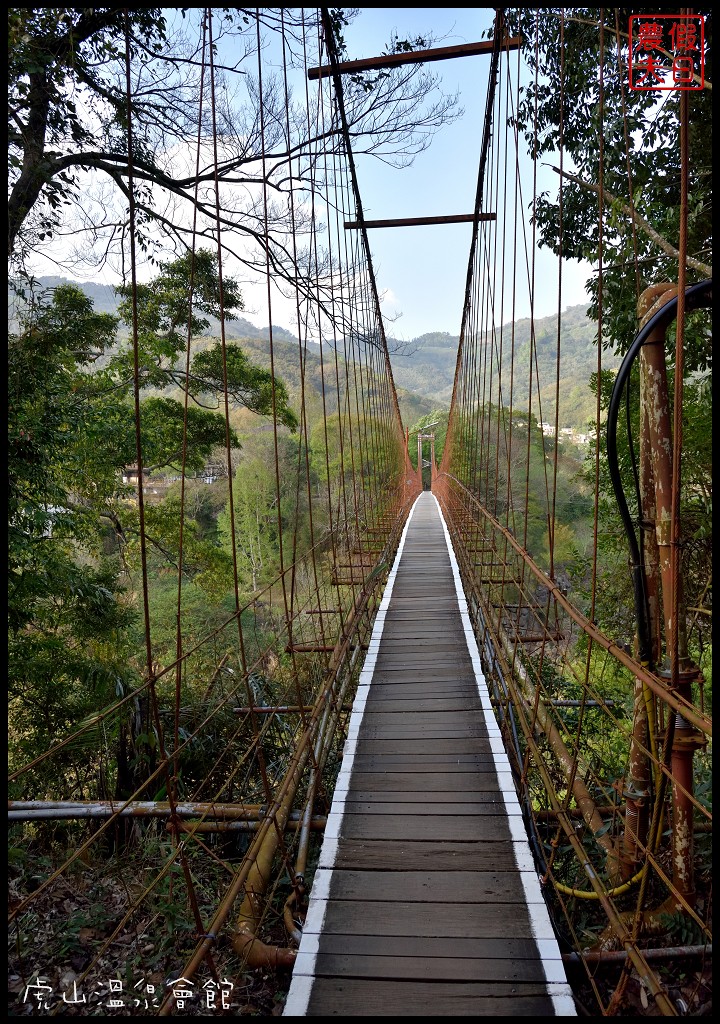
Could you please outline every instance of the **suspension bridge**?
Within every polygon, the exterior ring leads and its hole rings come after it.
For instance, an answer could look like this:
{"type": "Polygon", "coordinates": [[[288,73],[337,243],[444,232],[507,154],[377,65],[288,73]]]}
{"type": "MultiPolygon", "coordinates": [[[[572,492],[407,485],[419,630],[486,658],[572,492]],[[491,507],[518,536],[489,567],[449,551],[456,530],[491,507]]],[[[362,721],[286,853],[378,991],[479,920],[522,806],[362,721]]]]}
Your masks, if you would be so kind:
{"type": "MultiPolygon", "coordinates": [[[[182,466],[175,636],[168,645],[151,613],[152,570],[144,549],[138,587],[144,598],[144,647],[137,682],[29,759],[11,764],[9,813],[13,846],[28,856],[43,843],[53,851],[28,879],[11,877],[10,919],[14,977],[64,993],[94,989],[94,1006],[166,1015],[253,1006],[253,979],[271,974],[288,989],[283,1015],[610,1015],[635,998],[661,1015],[681,1015],[699,1004],[663,970],[674,963],[701,972],[712,957],[710,850],[712,815],[706,789],[712,728],[697,642],[710,590],[691,586],[682,531],[683,332],[705,328],[712,296],[710,275],[689,261],[683,231],[673,273],[645,288],[636,277],[637,334],[617,367],[607,412],[597,401],[594,438],[606,441],[609,482],[602,478],[627,538],[622,592],[635,635],[616,635],[600,603],[600,444],[585,499],[589,526],[583,560],[570,529],[579,512],[559,516],[569,479],[561,449],[562,257],[558,258],[557,335],[542,350],[531,318],[522,339],[514,313],[522,292],[535,296],[534,234],[526,221],[538,198],[519,170],[520,38],[510,34],[499,10],[491,41],[346,62],[328,8],[289,19],[250,12],[258,132],[246,161],[255,176],[249,266],[266,279],[272,324],[272,289],[279,280],[297,304],[295,429],[281,423],[278,361],[282,342],[268,329],[271,524],[278,550],[272,577],[250,587],[243,581],[244,549],[230,440],[229,353],[221,274],[219,322],[228,446],[224,456],[233,580],[205,630],[191,620],[190,584],[183,570],[187,466],[182,466]],[[474,211],[457,217],[473,225],[448,435],[421,429],[415,466],[401,413],[371,258],[369,230],[410,222],[366,220],[353,152],[375,93],[353,85],[359,75],[381,72],[375,88],[411,81],[416,65],[463,57],[486,61],[487,94],[474,211]],[[71,974],[63,937],[73,898],[107,908],[78,941],[71,974]],[[283,75],[272,79],[263,62],[261,31],[275,32],[283,75]],[[628,437],[620,413],[631,387],[640,390],[637,437],[628,437]],[[307,90],[303,116],[292,106],[287,70],[299,63],[307,90]],[[40,919],[55,963],[40,964],[31,950],[40,919]],[[639,451],[635,494],[617,449],[624,444],[639,451]],[[674,374],[666,370],[666,337],[675,332],[674,374]],[[118,948],[133,968],[120,976],[118,948]],[[139,985],[147,1006],[134,1010],[139,985]],[[311,402],[311,374],[321,397],[311,402]]],[[[220,269],[227,259],[224,202],[241,164],[216,120],[213,11],[202,18],[198,167],[209,135],[224,142],[198,198],[192,246],[214,241],[220,269]]],[[[142,544],[152,533],[138,415],[135,505],[142,544]]],[[[128,226],[134,235],[143,165],[127,139],[128,226]]],[[[689,166],[687,103],[677,117],[683,169],[689,166]]],[[[601,68],[618,60],[609,34],[598,50],[601,68]]],[[[611,211],[601,199],[596,208],[599,246],[611,211]]],[[[597,378],[608,372],[607,351],[597,345],[597,378]]],[[[128,44],[128,124],[134,119],[128,44]]],[[[144,386],[136,359],[135,394],[144,386]]]]}
{"type": "Polygon", "coordinates": [[[507,758],[492,709],[452,547],[437,502],[426,492],[413,505],[376,619],[350,722],[347,742],[285,1010],[285,1015],[352,1015],[360,1005],[368,1015],[421,1015],[440,1003],[444,1015],[575,1015],[574,1005],[529,848],[507,758]]]}

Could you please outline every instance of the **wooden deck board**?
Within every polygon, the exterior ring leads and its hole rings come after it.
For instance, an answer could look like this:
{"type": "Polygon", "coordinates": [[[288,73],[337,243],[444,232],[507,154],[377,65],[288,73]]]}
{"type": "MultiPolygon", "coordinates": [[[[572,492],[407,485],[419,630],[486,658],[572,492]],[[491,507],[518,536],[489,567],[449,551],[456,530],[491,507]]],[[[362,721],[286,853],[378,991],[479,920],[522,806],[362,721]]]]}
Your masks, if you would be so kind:
{"type": "MultiPolygon", "coordinates": [[[[373,815],[388,814],[418,817],[425,817],[425,813],[419,813],[419,802],[403,800],[401,793],[397,799],[392,801],[366,800],[358,799],[347,800],[345,804],[345,814],[353,814],[373,815]]],[[[454,801],[450,793],[442,804],[433,804],[433,814],[441,816],[446,815],[456,815],[481,816],[491,814],[506,814],[504,803],[500,800],[472,801],[454,801]]]]}
{"type": "Polygon", "coordinates": [[[357,902],[334,899],[328,902],[323,924],[323,935],[347,934],[351,917],[354,934],[376,936],[382,932],[385,936],[441,937],[468,939],[528,939],[529,917],[521,909],[509,916],[507,904],[487,904],[480,915],[476,905],[405,902],[401,900],[366,902],[359,915],[357,902]]]}
{"type": "MultiPolygon", "coordinates": [[[[370,771],[375,772],[386,770],[419,772],[454,771],[486,772],[496,776],[495,761],[491,751],[477,752],[464,752],[453,750],[449,752],[425,752],[420,756],[416,748],[409,754],[381,752],[358,752],[355,759],[354,772],[370,771]]],[[[493,784],[497,789],[497,782],[493,780],[493,784]]]]}
{"type": "MultiPolygon", "coordinates": [[[[512,861],[513,854],[512,843],[486,840],[465,842],[439,840],[435,841],[420,840],[415,842],[407,841],[355,840],[346,837],[339,848],[335,862],[338,869],[373,870],[377,868],[388,870],[476,870],[479,864],[491,871],[500,869],[512,861]]],[[[448,907],[442,904],[439,921],[446,921],[448,907]]],[[[463,934],[471,934],[469,922],[465,922],[463,934]]],[[[477,921],[478,915],[474,910],[469,916],[469,921],[477,921]]],[[[407,934],[424,934],[424,932],[411,931],[407,934]]],[[[439,922],[432,926],[436,929],[441,927],[439,922]]]]}
{"type": "MultiPolygon", "coordinates": [[[[363,743],[374,740],[381,740],[399,744],[405,741],[426,740],[430,741],[450,739],[487,741],[487,734],[483,728],[475,723],[458,719],[452,724],[443,725],[430,721],[412,721],[409,712],[405,717],[405,721],[399,716],[400,721],[382,721],[376,724],[368,724],[365,729],[363,743]]],[[[399,747],[400,752],[405,748],[399,747]]]]}
{"type": "Polygon", "coordinates": [[[372,787],[375,799],[382,799],[385,793],[402,791],[407,800],[417,798],[424,801],[429,793],[441,793],[452,792],[457,799],[461,799],[461,794],[483,794],[483,800],[489,794],[497,800],[497,786],[495,778],[487,779],[487,772],[479,776],[475,771],[464,772],[441,770],[436,768],[431,771],[413,772],[392,771],[380,772],[369,771],[365,772],[356,771],[355,786],[363,788],[352,790],[360,798],[368,793],[366,788],[372,787]]]}
{"type": "Polygon", "coordinates": [[[553,1005],[542,984],[522,986],[479,983],[417,983],[360,979],[332,979],[320,978],[313,987],[307,1011],[308,1015],[327,1015],[412,1016],[554,1016],[553,1005]]]}
{"type": "MultiPolygon", "coordinates": [[[[429,655],[421,652],[414,647],[408,652],[383,652],[378,655],[376,665],[378,672],[388,671],[396,668],[405,671],[426,671],[429,655]]],[[[469,659],[460,652],[454,652],[445,650],[433,660],[440,675],[445,670],[449,673],[459,668],[468,667],[470,663],[469,659]]]]}
{"type": "MultiPolygon", "coordinates": [[[[375,955],[328,953],[317,954],[315,965],[315,975],[334,977],[342,976],[357,978],[365,977],[377,979],[390,978],[398,980],[409,979],[424,981],[435,980],[503,982],[507,983],[544,981],[545,977],[543,966],[538,960],[518,959],[506,960],[496,959],[466,958],[449,955],[445,957],[383,955],[380,951],[375,955]]],[[[381,949],[380,939],[376,939],[377,946],[381,949]]]]}
{"type": "Polygon", "coordinates": [[[376,665],[373,685],[380,689],[386,685],[400,685],[405,684],[424,685],[432,692],[445,692],[449,689],[457,687],[463,688],[466,692],[473,687],[474,679],[471,667],[459,672],[453,669],[441,670],[435,662],[431,678],[427,674],[427,664],[418,666],[413,669],[401,666],[383,671],[379,670],[376,665]]]}
{"type": "Polygon", "coordinates": [[[345,870],[334,874],[330,884],[330,898],[367,901],[387,901],[393,897],[412,902],[429,902],[473,904],[496,903],[519,903],[525,906],[525,897],[519,871],[514,870],[502,871],[381,871],[345,870]]]}
{"type": "Polygon", "coordinates": [[[373,716],[382,713],[394,713],[406,714],[409,708],[408,701],[412,700],[412,711],[417,712],[430,712],[435,714],[441,711],[457,711],[465,713],[469,710],[480,710],[481,706],[479,698],[475,700],[464,698],[460,695],[456,697],[440,696],[408,696],[404,698],[387,697],[383,699],[375,696],[368,699],[365,710],[365,714],[368,724],[372,724],[373,716]]]}
{"type": "MultiPolygon", "coordinates": [[[[359,791],[354,786],[351,795],[344,805],[347,811],[351,799],[354,804],[360,803],[383,804],[407,804],[414,807],[418,804],[424,804],[427,800],[427,790],[420,789],[404,791],[400,790],[359,791]]],[[[466,804],[480,803],[485,804],[495,804],[505,813],[504,801],[495,791],[463,790],[458,791],[450,790],[442,791],[435,789],[433,793],[433,810],[437,806],[446,806],[459,803],[466,804]]]]}
{"type": "Polygon", "coordinates": [[[373,664],[370,686],[363,685],[362,714],[345,751],[352,767],[338,780],[321,862],[311,893],[311,907],[293,975],[285,1015],[477,1016],[574,1015],[562,965],[524,835],[517,801],[508,805],[504,792],[511,787],[507,758],[498,770],[496,723],[486,719],[474,665],[466,639],[467,617],[463,621],[443,528],[433,497],[424,494],[414,507],[381,629],[374,632],[366,664],[373,664]]]}
{"type": "MultiPolygon", "coordinates": [[[[483,938],[471,938],[464,934],[456,936],[425,936],[403,935],[394,936],[370,934],[365,935],[347,934],[335,931],[332,940],[333,953],[341,956],[388,957],[411,957],[423,963],[428,957],[440,960],[451,958],[461,960],[481,960],[485,961],[506,960],[538,961],[540,956],[536,941],[526,938],[500,938],[496,935],[483,938]]],[[[447,977],[446,968],[441,975],[447,977]]],[[[543,980],[543,975],[533,980],[543,980]]],[[[425,980],[432,976],[428,973],[425,980]]]]}
{"type": "Polygon", "coordinates": [[[417,739],[379,738],[362,738],[357,741],[357,753],[362,755],[395,753],[396,754],[414,754],[417,762],[420,766],[428,754],[447,754],[451,756],[466,754],[491,753],[490,743],[488,739],[470,736],[465,738],[429,738],[423,741],[421,750],[417,739]]]}
{"type": "MultiPolygon", "coordinates": [[[[398,712],[384,708],[371,707],[366,709],[363,721],[363,732],[380,725],[401,730],[406,727],[425,729],[432,727],[455,727],[459,724],[465,723],[471,725],[476,734],[488,736],[486,724],[479,715],[469,715],[468,711],[474,709],[468,708],[461,710],[456,708],[444,709],[417,709],[414,704],[398,712]]],[[[481,705],[473,710],[481,710],[481,705]]]]}
{"type": "Polygon", "coordinates": [[[469,841],[482,839],[495,840],[511,840],[511,832],[506,818],[487,815],[471,817],[460,815],[436,816],[394,818],[383,815],[366,816],[348,815],[344,823],[343,835],[349,838],[409,840],[443,839],[450,835],[459,840],[469,841]]]}

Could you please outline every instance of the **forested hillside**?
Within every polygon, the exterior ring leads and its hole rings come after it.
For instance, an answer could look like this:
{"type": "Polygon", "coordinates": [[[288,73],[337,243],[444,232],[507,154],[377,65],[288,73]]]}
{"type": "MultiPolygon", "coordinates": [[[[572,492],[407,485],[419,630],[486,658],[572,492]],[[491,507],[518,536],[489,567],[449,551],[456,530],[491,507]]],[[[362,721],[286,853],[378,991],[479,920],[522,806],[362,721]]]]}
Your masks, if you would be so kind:
{"type": "MultiPolygon", "coordinates": [[[[591,375],[597,370],[596,323],[588,318],[587,306],[573,306],[565,310],[560,319],[560,333],[558,339],[558,318],[553,316],[535,320],[535,353],[536,375],[533,380],[532,414],[540,421],[554,423],[558,344],[562,354],[560,361],[560,395],[559,426],[583,431],[595,415],[595,397],[589,386],[591,375]]],[[[417,337],[407,348],[412,354],[391,356],[396,384],[434,400],[435,404],[449,406],[451,400],[459,336],[441,332],[434,332],[417,337]]],[[[504,324],[493,340],[494,364],[502,351],[503,403],[510,404],[510,379],[512,346],[516,366],[526,366],[531,349],[531,320],[522,319],[513,324],[504,324]]],[[[526,374],[516,373],[512,383],[512,407],[528,412],[529,381],[526,374]]],[[[606,369],[613,365],[612,358],[605,356],[604,365],[606,369]]],[[[618,367],[621,359],[618,355],[614,363],[618,367]]],[[[493,394],[491,401],[498,401],[498,396],[493,394]]]]}
{"type": "MultiPolygon", "coordinates": [[[[403,422],[409,427],[436,407],[450,407],[459,336],[446,332],[431,332],[402,345],[389,337],[388,342],[403,422]]],[[[565,310],[560,319],[560,395],[559,426],[583,431],[595,414],[595,396],[588,383],[597,368],[596,323],[587,317],[587,306],[573,306],[565,310]]],[[[532,414],[540,421],[554,423],[558,338],[558,319],[553,316],[535,320],[536,377],[533,382],[532,414]]],[[[513,324],[505,324],[494,340],[496,354],[502,350],[503,402],[510,404],[511,337],[514,340],[516,365],[525,365],[531,348],[530,319],[522,319],[513,324]]],[[[273,325],[274,351],[278,372],[292,391],[300,386],[298,340],[288,328],[273,325]]],[[[243,316],[226,323],[226,338],[242,341],[253,361],[269,369],[268,328],[255,326],[243,316]]],[[[115,313],[119,299],[110,286],[83,282],[77,284],[93,302],[97,312],[115,313]]],[[[319,411],[321,403],[321,372],[319,346],[308,343],[307,384],[313,393],[312,405],[319,411]]],[[[521,411],[528,412],[529,383],[524,374],[516,374],[513,381],[512,404],[521,411]]],[[[48,276],[37,279],[39,288],[50,291],[59,284],[69,283],[66,278],[48,276]]],[[[325,357],[329,372],[333,372],[334,349],[328,344],[325,357]]],[[[207,337],[218,336],[218,322],[211,317],[207,337]]],[[[614,362],[606,356],[603,363],[606,369],[614,362]]],[[[11,310],[16,298],[9,293],[11,310]]]]}

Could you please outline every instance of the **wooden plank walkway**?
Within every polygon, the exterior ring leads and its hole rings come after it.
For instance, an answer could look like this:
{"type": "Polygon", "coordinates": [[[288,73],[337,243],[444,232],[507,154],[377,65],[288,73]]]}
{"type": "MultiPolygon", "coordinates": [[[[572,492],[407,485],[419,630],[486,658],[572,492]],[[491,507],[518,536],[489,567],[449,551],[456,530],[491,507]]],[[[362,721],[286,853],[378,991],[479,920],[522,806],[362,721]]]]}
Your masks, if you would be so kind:
{"type": "Polygon", "coordinates": [[[283,1016],[470,1016],[575,1016],[576,1011],[538,881],[511,780],[509,763],[493,716],[449,538],[435,498],[423,492],[411,513],[378,615],[360,681],[342,765],[312,889],[309,910],[283,1016]]]}

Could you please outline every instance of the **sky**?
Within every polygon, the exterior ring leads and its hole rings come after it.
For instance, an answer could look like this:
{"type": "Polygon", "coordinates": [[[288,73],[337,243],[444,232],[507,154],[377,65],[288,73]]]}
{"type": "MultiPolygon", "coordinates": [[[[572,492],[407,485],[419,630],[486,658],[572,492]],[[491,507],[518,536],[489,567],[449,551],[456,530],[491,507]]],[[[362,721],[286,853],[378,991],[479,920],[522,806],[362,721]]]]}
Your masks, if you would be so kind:
{"type": "MultiPolygon", "coordinates": [[[[473,213],[476,192],[490,61],[489,54],[434,62],[425,66],[441,78],[444,92],[458,92],[463,117],[439,129],[428,149],[416,156],[412,165],[398,170],[370,156],[356,155],[358,182],[366,220],[473,213]]],[[[459,334],[473,224],[460,224],[369,229],[369,238],[387,336],[407,341],[433,331],[459,334]]],[[[399,39],[433,36],[433,46],[448,46],[480,41],[494,21],[494,8],[364,8],[344,31],[348,60],[380,55],[394,34],[399,39]]],[[[558,260],[551,252],[536,250],[536,318],[552,315],[558,309],[558,260]],[[551,288],[541,287],[544,280],[554,282],[551,288]]],[[[585,285],[592,268],[577,261],[564,261],[562,308],[588,303],[585,285]]],[[[267,321],[264,291],[246,287],[250,320],[259,325],[267,321]]],[[[293,309],[278,297],[273,300],[272,322],[294,330],[293,309]]],[[[538,173],[538,191],[547,188],[557,192],[558,179],[554,173],[540,166],[538,173]]],[[[527,290],[517,289],[515,319],[521,319],[531,313],[527,290]]],[[[527,158],[523,172],[526,182],[532,182],[531,164],[527,158]]],[[[509,297],[504,308],[511,309],[509,297]]]]}
{"type": "MultiPolygon", "coordinates": [[[[409,217],[473,213],[475,199],[490,59],[487,54],[437,62],[427,66],[441,76],[446,92],[460,91],[460,101],[465,111],[461,121],[442,127],[427,151],[418,155],[413,166],[397,171],[367,157],[357,160],[360,191],[366,218],[409,217]]],[[[405,341],[431,331],[459,332],[473,224],[460,224],[370,230],[369,235],[378,287],[384,293],[383,312],[389,318],[386,332],[405,341]]],[[[364,8],[345,32],[350,58],[380,54],[394,30],[401,39],[432,33],[439,47],[480,41],[493,22],[494,8],[364,8]]],[[[591,268],[576,261],[564,261],[562,307],[588,303],[584,286],[591,268]]],[[[557,257],[541,249],[536,255],[537,280],[557,280],[557,257]]],[[[557,310],[557,288],[536,290],[535,316],[548,316],[557,310]]],[[[538,187],[557,188],[557,176],[541,169],[538,187]]],[[[517,318],[529,315],[529,302],[521,297],[516,313],[517,318]]]]}
{"type": "MultiPolygon", "coordinates": [[[[490,61],[489,54],[433,62],[425,66],[441,79],[444,93],[458,93],[464,116],[438,130],[428,149],[416,156],[412,165],[398,170],[370,156],[355,155],[358,182],[366,220],[466,214],[474,211],[490,61]]],[[[461,224],[370,229],[368,233],[387,336],[406,342],[432,331],[459,335],[473,224],[461,224]]],[[[433,46],[448,46],[481,41],[493,22],[495,8],[362,8],[344,31],[348,60],[381,55],[393,35],[400,39],[433,36],[433,46]]],[[[552,315],[558,310],[558,260],[551,252],[537,249],[535,318],[552,315]],[[544,281],[552,282],[552,288],[543,288],[544,281]]],[[[563,290],[561,308],[588,303],[585,285],[592,268],[577,261],[564,261],[562,270],[563,290]]],[[[249,320],[259,325],[267,322],[265,290],[245,285],[249,320]]],[[[295,330],[293,306],[275,295],[271,322],[295,330]]],[[[530,316],[528,289],[520,287],[516,294],[515,319],[530,316]]],[[[557,192],[558,178],[552,171],[538,168],[538,193],[544,188],[557,192]]],[[[532,164],[526,157],[522,173],[526,182],[532,182],[532,164]]],[[[504,309],[512,309],[509,296],[504,309]]],[[[513,319],[509,312],[502,320],[513,319]]]]}
{"type": "MultiPolygon", "coordinates": [[[[397,170],[372,157],[358,156],[356,161],[360,192],[366,219],[470,214],[474,207],[490,61],[489,54],[431,63],[425,67],[441,77],[445,93],[459,91],[464,114],[458,121],[441,127],[426,151],[419,154],[410,166],[397,170]]],[[[435,330],[459,334],[473,224],[458,224],[369,230],[369,237],[387,335],[406,341],[435,330]]],[[[494,20],[493,8],[364,8],[344,31],[349,59],[380,55],[394,34],[401,39],[432,35],[435,47],[479,41],[494,20]]],[[[552,314],[558,307],[557,288],[542,288],[542,280],[557,281],[557,258],[539,249],[536,258],[538,283],[535,313],[537,318],[552,314]]],[[[573,261],[563,263],[562,308],[588,302],[584,287],[591,270],[573,261]]],[[[246,318],[260,327],[268,323],[265,283],[255,286],[245,281],[246,318]]],[[[275,297],[271,314],[273,323],[295,331],[294,305],[275,297]]],[[[557,176],[541,169],[537,187],[557,189],[557,176]]],[[[515,313],[517,320],[530,314],[525,291],[517,301],[515,313]]],[[[37,264],[37,274],[59,273],[58,267],[47,261],[37,264]]],[[[110,274],[101,274],[92,280],[115,284],[110,274]]]]}

